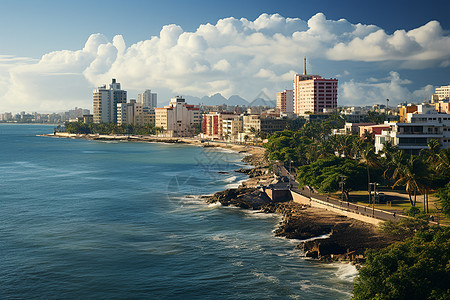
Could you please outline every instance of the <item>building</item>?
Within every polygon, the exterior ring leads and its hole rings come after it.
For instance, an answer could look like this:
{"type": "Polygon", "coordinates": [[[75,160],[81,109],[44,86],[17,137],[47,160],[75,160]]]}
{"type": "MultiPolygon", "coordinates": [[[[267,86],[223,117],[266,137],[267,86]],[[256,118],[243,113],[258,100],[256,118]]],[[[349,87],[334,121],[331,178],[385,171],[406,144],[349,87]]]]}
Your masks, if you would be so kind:
{"type": "Polygon", "coordinates": [[[375,134],[375,146],[377,152],[382,150],[384,142],[389,141],[400,149],[406,150],[413,154],[417,154],[422,149],[428,148],[428,143],[433,139],[437,139],[443,148],[448,149],[450,145],[450,114],[440,114],[436,111],[429,111],[424,114],[409,114],[408,119],[409,123],[390,123],[391,127],[390,129],[384,130],[379,134],[375,134]]]}
{"type": "Polygon", "coordinates": [[[89,124],[94,122],[93,121],[94,119],[92,114],[86,114],[82,116],[82,119],[83,123],[89,124]]]}
{"type": "Polygon", "coordinates": [[[450,85],[446,86],[442,86],[438,88],[435,89],[435,93],[432,97],[432,103],[434,103],[436,101],[449,100],[450,98],[450,85]]]}
{"type": "Polygon", "coordinates": [[[409,104],[407,105],[403,105],[400,107],[399,108],[399,121],[403,123],[406,122],[408,113],[412,113],[417,112],[418,108],[417,105],[409,104]]]}
{"type": "Polygon", "coordinates": [[[108,89],[105,85],[94,90],[93,95],[93,107],[94,123],[117,123],[117,104],[122,103],[126,103],[127,99],[127,93],[125,90],[121,90],[120,83],[116,83],[116,79],[112,79],[112,83],[110,84],[108,89]]]}
{"type": "Polygon", "coordinates": [[[243,133],[252,133],[253,131],[270,132],[282,131],[282,130],[286,129],[287,120],[283,118],[266,117],[259,115],[247,115],[243,117],[243,133]]]}
{"type": "Polygon", "coordinates": [[[225,140],[234,142],[238,141],[238,139],[239,133],[243,132],[243,116],[237,115],[236,114],[233,118],[225,119],[222,122],[222,135],[225,140]]]}
{"type": "Polygon", "coordinates": [[[200,126],[200,117],[199,108],[194,107],[194,105],[189,105],[185,103],[185,99],[179,96],[178,96],[171,99],[169,105],[162,108],[155,108],[155,126],[162,128],[166,131],[164,135],[173,137],[192,136],[196,126],[200,126]]]}
{"type": "Polygon", "coordinates": [[[203,114],[202,123],[202,129],[203,137],[207,138],[218,139],[223,139],[223,120],[232,119],[237,115],[230,112],[211,112],[207,114],[203,114]]]}
{"type": "Polygon", "coordinates": [[[280,112],[287,113],[292,113],[293,111],[293,99],[294,101],[293,94],[293,90],[285,90],[282,92],[277,93],[276,107],[282,111],[280,112]]]}
{"type": "Polygon", "coordinates": [[[151,93],[151,90],[146,89],[142,94],[138,94],[138,103],[142,105],[143,108],[153,109],[157,107],[157,94],[155,93],[151,93]]]}
{"type": "Polygon", "coordinates": [[[136,100],[132,99],[129,103],[118,103],[117,106],[117,125],[130,124],[134,125],[135,126],[142,125],[144,124],[143,119],[143,109],[142,104],[137,103],[136,100]]]}
{"type": "Polygon", "coordinates": [[[323,113],[327,109],[337,109],[337,97],[338,79],[325,79],[318,75],[307,75],[306,66],[306,56],[304,62],[304,74],[296,74],[293,83],[293,99],[294,97],[293,108],[295,114],[300,115],[323,113]]]}

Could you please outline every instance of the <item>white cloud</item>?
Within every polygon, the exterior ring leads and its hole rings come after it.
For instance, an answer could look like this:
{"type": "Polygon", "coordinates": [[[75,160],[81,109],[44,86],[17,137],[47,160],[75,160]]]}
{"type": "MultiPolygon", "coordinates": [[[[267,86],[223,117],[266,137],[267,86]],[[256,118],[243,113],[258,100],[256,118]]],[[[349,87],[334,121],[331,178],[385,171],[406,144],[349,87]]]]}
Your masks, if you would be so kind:
{"type": "MultiPolygon", "coordinates": [[[[355,60],[365,62],[374,61],[386,63],[385,69],[392,62],[400,62],[403,67],[414,68],[447,67],[450,63],[450,38],[435,20],[411,31],[398,30],[390,35],[377,26],[351,23],[344,19],[328,20],[321,12],[306,21],[296,18],[285,18],[277,14],[263,14],[253,21],[231,17],[219,20],[216,24],[202,24],[193,32],[186,32],[176,24],[164,26],[158,36],[127,46],[123,37],[119,35],[110,40],[100,33],[91,35],[83,47],[75,51],[63,50],[45,54],[38,62],[0,55],[0,111],[10,109],[65,109],[75,105],[91,107],[92,89],[115,78],[128,90],[138,91],[149,88],[156,92],[161,90],[198,96],[209,95],[219,92],[226,96],[237,94],[250,99],[264,88],[274,98],[277,91],[291,85],[295,71],[301,72],[302,59],[305,55],[317,61],[355,60]]],[[[359,92],[361,99],[378,96],[363,89],[364,84],[381,85],[377,88],[402,97],[415,96],[403,86],[408,83],[396,76],[394,71],[390,76],[389,82],[365,83],[359,79],[343,83],[339,101],[356,101],[354,90],[359,92]]],[[[352,69],[336,71],[344,76],[357,74],[352,69]]]]}
{"type": "Polygon", "coordinates": [[[429,100],[430,96],[434,93],[434,86],[428,85],[412,92],[405,86],[411,84],[410,80],[400,78],[399,73],[391,71],[388,77],[379,79],[375,78],[370,78],[364,82],[359,82],[352,80],[341,85],[339,93],[340,93],[339,97],[346,100],[339,103],[342,105],[371,105],[377,103],[384,103],[386,99],[390,99],[390,103],[395,104],[404,101],[418,101],[429,100]]]}

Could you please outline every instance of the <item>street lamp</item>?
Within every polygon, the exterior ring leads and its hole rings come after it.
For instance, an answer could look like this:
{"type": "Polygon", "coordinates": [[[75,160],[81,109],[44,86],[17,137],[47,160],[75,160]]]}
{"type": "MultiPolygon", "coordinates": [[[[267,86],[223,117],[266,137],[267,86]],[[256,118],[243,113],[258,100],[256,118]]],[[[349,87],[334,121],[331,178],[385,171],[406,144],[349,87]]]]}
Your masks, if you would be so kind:
{"type": "Polygon", "coordinates": [[[340,175],[340,180],[339,184],[341,191],[341,200],[344,201],[344,192],[345,184],[345,180],[347,177],[343,175],[340,175]]]}
{"type": "MultiPolygon", "coordinates": [[[[374,216],[374,210],[375,202],[377,195],[376,187],[380,184],[377,183],[369,183],[370,189],[370,194],[369,192],[370,196],[372,192],[372,186],[373,184],[374,195],[372,199],[372,208],[373,206],[372,212],[373,218],[374,216]]],[[[369,200],[370,202],[370,197],[369,200]]]]}

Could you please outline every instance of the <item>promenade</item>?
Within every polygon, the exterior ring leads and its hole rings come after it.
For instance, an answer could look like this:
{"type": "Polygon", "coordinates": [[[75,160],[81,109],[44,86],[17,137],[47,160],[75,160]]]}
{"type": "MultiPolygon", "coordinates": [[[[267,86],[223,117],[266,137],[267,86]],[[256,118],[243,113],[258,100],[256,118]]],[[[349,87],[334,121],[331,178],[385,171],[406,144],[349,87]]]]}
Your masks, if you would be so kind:
{"type": "MultiPolygon", "coordinates": [[[[307,205],[319,207],[337,212],[352,218],[358,219],[362,221],[374,224],[389,220],[396,221],[400,220],[402,218],[407,218],[407,216],[403,215],[396,211],[387,211],[368,206],[360,205],[345,201],[342,201],[329,196],[320,194],[312,187],[306,186],[302,188],[298,188],[298,184],[294,176],[282,165],[278,164],[273,164],[273,170],[274,174],[286,179],[284,181],[277,184],[274,188],[281,189],[290,189],[294,201],[307,205]]],[[[431,222],[436,224],[436,222],[431,222]]]]}

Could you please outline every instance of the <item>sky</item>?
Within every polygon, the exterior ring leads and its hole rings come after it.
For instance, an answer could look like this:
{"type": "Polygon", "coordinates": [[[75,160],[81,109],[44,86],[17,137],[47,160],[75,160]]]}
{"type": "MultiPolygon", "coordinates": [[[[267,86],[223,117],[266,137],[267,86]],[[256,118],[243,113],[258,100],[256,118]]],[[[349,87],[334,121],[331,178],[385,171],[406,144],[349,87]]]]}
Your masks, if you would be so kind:
{"type": "Polygon", "coordinates": [[[262,91],[274,100],[277,92],[291,88],[294,74],[303,72],[303,56],[308,58],[308,73],[339,80],[338,105],[370,105],[390,100],[389,105],[401,102],[419,102],[430,98],[436,87],[450,84],[450,1],[406,1],[402,0],[356,1],[293,1],[239,0],[217,1],[191,0],[141,1],[133,0],[123,1],[1,0],[0,37],[0,112],[57,112],[79,107],[92,109],[92,90],[111,81],[114,77],[128,93],[128,99],[137,98],[137,94],[148,88],[157,93],[159,106],[164,105],[175,95],[203,97],[219,93],[226,97],[238,95],[252,102],[262,91]]]}

